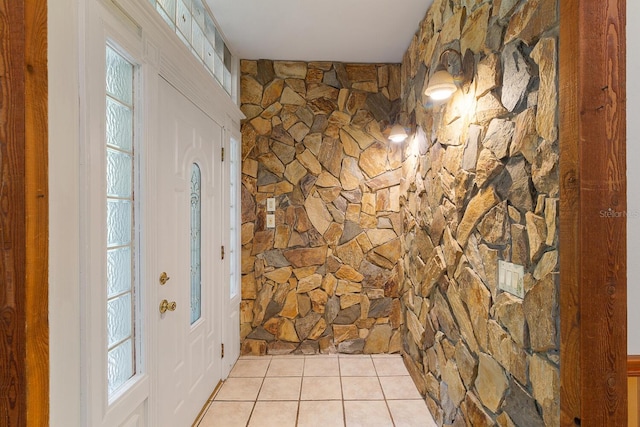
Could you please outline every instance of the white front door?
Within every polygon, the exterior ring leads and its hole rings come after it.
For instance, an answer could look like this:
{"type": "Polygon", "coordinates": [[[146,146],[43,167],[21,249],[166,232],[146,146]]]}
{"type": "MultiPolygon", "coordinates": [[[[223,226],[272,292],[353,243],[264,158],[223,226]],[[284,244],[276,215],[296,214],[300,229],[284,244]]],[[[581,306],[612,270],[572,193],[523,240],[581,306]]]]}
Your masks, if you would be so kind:
{"type": "Polygon", "coordinates": [[[224,288],[224,267],[220,252],[223,240],[220,234],[220,224],[223,220],[222,187],[219,182],[221,164],[218,155],[222,141],[222,128],[164,79],[159,78],[159,96],[160,124],[157,145],[158,164],[157,173],[157,215],[158,233],[155,237],[158,254],[158,300],[156,309],[157,329],[156,355],[158,368],[156,372],[158,426],[190,426],[221,378],[221,329],[224,288]],[[161,273],[166,273],[167,279],[160,280],[161,273]]]}

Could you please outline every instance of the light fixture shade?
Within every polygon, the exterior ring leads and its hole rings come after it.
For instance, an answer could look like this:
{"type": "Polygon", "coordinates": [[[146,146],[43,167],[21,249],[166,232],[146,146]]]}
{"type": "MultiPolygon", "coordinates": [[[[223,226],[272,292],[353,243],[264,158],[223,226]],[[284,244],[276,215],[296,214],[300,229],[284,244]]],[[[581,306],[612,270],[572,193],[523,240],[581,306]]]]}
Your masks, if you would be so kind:
{"type": "Polygon", "coordinates": [[[389,135],[389,139],[394,142],[399,143],[405,141],[408,136],[404,127],[398,124],[397,124],[392,127],[392,128],[389,135]]]}
{"type": "Polygon", "coordinates": [[[457,86],[456,86],[452,76],[447,70],[438,70],[433,74],[425,91],[425,94],[435,100],[443,100],[448,98],[457,90],[457,86]]]}

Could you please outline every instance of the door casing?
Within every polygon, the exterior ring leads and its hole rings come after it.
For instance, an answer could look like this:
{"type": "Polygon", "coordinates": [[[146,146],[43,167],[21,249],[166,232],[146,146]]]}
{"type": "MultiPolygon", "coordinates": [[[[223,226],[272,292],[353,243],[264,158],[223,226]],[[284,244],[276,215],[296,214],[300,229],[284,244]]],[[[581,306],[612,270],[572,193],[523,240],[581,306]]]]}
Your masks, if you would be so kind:
{"type": "MultiPolygon", "coordinates": [[[[147,3],[123,0],[118,9],[110,2],[92,0],[84,3],[81,74],[80,107],[81,140],[79,157],[80,199],[80,255],[81,275],[79,284],[82,308],[79,314],[82,342],[80,363],[82,367],[80,417],[80,425],[106,426],[123,425],[161,425],[156,411],[159,404],[157,354],[160,339],[157,319],[159,299],[157,251],[151,239],[166,227],[154,214],[164,207],[153,190],[160,170],[155,145],[159,138],[160,117],[158,90],[162,78],[169,82],[220,125],[217,136],[239,135],[239,120],[241,113],[225,92],[167,28],[147,3]],[[142,332],[139,375],[128,390],[111,402],[106,399],[104,350],[102,345],[105,328],[103,313],[105,305],[99,287],[82,284],[99,283],[104,275],[100,240],[93,237],[104,225],[103,204],[100,191],[94,189],[103,188],[104,174],[102,170],[104,122],[104,49],[106,42],[116,46],[137,66],[136,78],[137,82],[136,123],[139,189],[136,197],[139,208],[138,230],[141,247],[139,266],[141,312],[138,317],[138,329],[142,332]]],[[[231,304],[222,304],[218,320],[220,331],[238,326],[227,323],[225,310],[232,310],[231,304]]],[[[221,240],[228,241],[228,235],[222,235],[221,240]]]]}

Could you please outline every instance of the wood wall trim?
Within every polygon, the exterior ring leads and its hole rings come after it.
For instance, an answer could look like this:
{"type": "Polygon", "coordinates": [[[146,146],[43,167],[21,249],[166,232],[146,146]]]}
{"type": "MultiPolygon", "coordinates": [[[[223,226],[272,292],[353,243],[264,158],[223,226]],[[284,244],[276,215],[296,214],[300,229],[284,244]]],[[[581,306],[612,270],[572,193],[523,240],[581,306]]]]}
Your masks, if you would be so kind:
{"type": "Polygon", "coordinates": [[[0,404],[0,412],[3,424],[11,426],[26,426],[26,393],[25,358],[26,354],[25,337],[25,254],[26,250],[24,184],[25,99],[24,66],[24,1],[2,0],[0,4],[0,25],[2,48],[0,52],[0,69],[3,73],[0,83],[0,198],[3,202],[0,206],[0,231],[2,241],[0,263],[0,276],[3,284],[0,288],[0,312],[3,320],[0,324],[0,404]]]}
{"type": "Polygon", "coordinates": [[[49,337],[48,314],[48,266],[49,222],[48,211],[49,207],[48,186],[48,77],[47,54],[47,0],[25,0],[25,97],[26,101],[25,120],[25,199],[26,221],[26,298],[25,302],[26,330],[27,426],[43,426],[49,424],[49,337]]]}
{"type": "Polygon", "coordinates": [[[640,377],[640,355],[629,355],[627,358],[627,375],[630,377],[640,377]]]}
{"type": "Polygon", "coordinates": [[[627,425],[626,287],[626,219],[624,215],[606,215],[608,209],[623,213],[626,209],[626,157],[625,12],[625,0],[561,0],[560,5],[560,74],[559,79],[560,101],[560,238],[561,410],[561,425],[627,425]]]}
{"type": "Polygon", "coordinates": [[[47,165],[48,150],[47,91],[47,0],[0,0],[0,124],[0,235],[2,244],[0,250],[0,317],[0,425],[11,427],[16,426],[49,425],[48,289],[48,236],[47,165]]]}
{"type": "Polygon", "coordinates": [[[561,426],[572,426],[581,415],[580,379],[580,331],[579,288],[578,284],[579,270],[579,242],[578,235],[579,223],[577,214],[579,202],[579,168],[578,159],[579,115],[577,111],[577,102],[578,88],[573,84],[578,74],[578,63],[569,51],[570,47],[577,45],[578,33],[577,17],[578,13],[578,1],[559,1],[560,11],[559,63],[559,129],[560,163],[559,236],[561,248],[559,252],[560,274],[560,321],[561,335],[560,354],[561,358],[560,367],[561,385],[560,389],[561,419],[561,426]]]}

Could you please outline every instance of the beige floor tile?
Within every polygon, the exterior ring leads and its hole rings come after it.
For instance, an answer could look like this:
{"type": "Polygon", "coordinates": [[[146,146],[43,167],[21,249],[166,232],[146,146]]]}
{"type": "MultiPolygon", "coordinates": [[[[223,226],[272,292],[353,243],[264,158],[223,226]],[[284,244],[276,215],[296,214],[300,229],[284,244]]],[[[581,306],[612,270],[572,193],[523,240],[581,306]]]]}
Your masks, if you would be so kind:
{"type": "Polygon", "coordinates": [[[387,404],[390,410],[395,427],[436,427],[437,425],[433,419],[424,401],[422,400],[388,400],[387,404]]]}
{"type": "Polygon", "coordinates": [[[379,377],[380,382],[386,399],[400,399],[404,400],[417,399],[422,399],[413,381],[410,376],[395,376],[393,377],[379,377]]]}
{"type": "Polygon", "coordinates": [[[199,427],[235,426],[264,427],[335,427],[392,427],[436,427],[427,407],[398,355],[326,355],[296,356],[241,357],[232,371],[232,375],[223,385],[200,422],[199,427]]]}
{"type": "Polygon", "coordinates": [[[255,401],[262,384],[263,378],[228,378],[214,398],[215,401],[255,401]]]}
{"type": "Polygon", "coordinates": [[[246,426],[252,411],[255,402],[224,402],[214,401],[211,405],[198,425],[198,427],[244,427],[246,426]]]}
{"type": "Polygon", "coordinates": [[[346,423],[346,427],[393,427],[393,424],[385,402],[383,401],[344,401],[344,407],[346,423]]]}
{"type": "Polygon", "coordinates": [[[262,387],[258,396],[258,401],[276,401],[299,400],[301,387],[301,377],[268,377],[264,379],[262,387]]]}
{"type": "Polygon", "coordinates": [[[302,384],[301,400],[342,400],[342,393],[340,377],[304,377],[302,384]]]}
{"type": "Polygon", "coordinates": [[[394,357],[389,356],[385,357],[372,357],[373,362],[378,376],[405,376],[409,374],[403,361],[402,357],[398,356],[394,357]]]}
{"type": "Polygon", "coordinates": [[[339,427],[344,426],[343,406],[341,401],[301,401],[299,406],[298,423],[297,427],[339,427]]]}
{"type": "Polygon", "coordinates": [[[352,356],[346,357],[341,356],[339,359],[341,376],[376,376],[376,372],[371,358],[367,356],[355,357],[352,356]]]}
{"type": "Polygon", "coordinates": [[[271,362],[267,371],[266,377],[295,377],[293,376],[301,377],[303,373],[304,365],[304,358],[300,358],[284,359],[285,358],[277,359],[273,358],[271,362]]]}
{"type": "Polygon", "coordinates": [[[239,359],[236,363],[229,375],[229,377],[263,377],[266,373],[270,363],[270,359],[263,360],[257,359],[239,359]]]}
{"type": "Polygon", "coordinates": [[[295,427],[297,422],[298,402],[296,401],[282,402],[270,402],[258,401],[255,405],[249,424],[249,427],[295,427]]]}
{"type": "Polygon", "coordinates": [[[344,400],[384,400],[384,396],[377,377],[342,377],[342,387],[344,400]]]}
{"type": "Polygon", "coordinates": [[[340,376],[339,363],[339,359],[335,357],[318,357],[312,356],[305,358],[304,376],[312,376],[316,377],[323,376],[340,376]]]}

